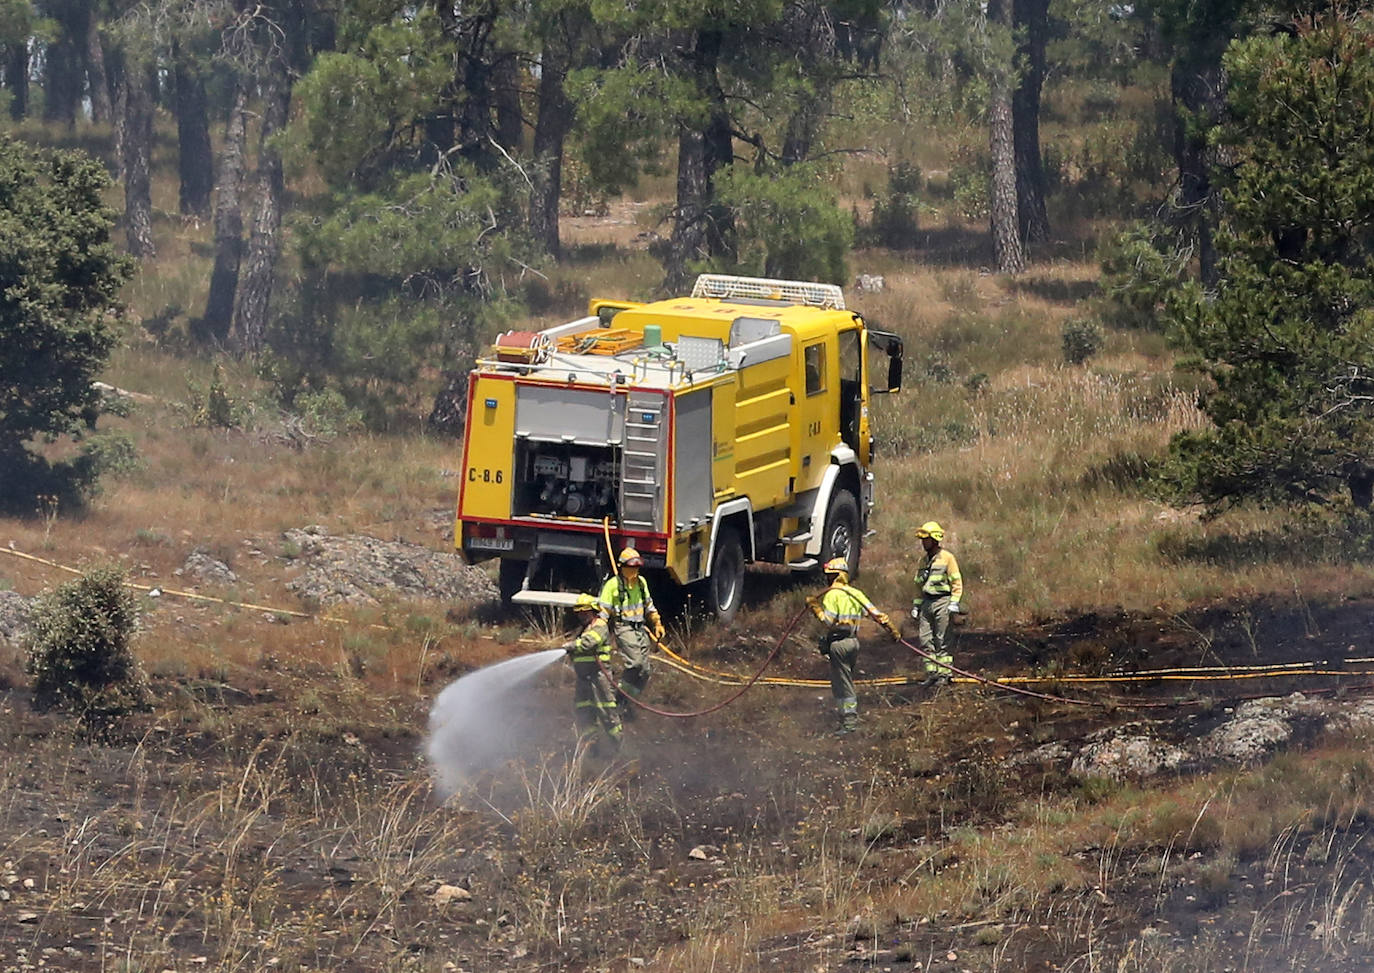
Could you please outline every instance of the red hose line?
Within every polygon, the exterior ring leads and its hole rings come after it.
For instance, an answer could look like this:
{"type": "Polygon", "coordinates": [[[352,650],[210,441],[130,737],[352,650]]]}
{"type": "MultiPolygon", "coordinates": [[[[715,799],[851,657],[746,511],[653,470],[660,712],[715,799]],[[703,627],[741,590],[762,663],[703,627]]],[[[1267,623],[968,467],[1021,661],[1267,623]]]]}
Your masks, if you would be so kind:
{"type": "Polygon", "coordinates": [[[801,619],[805,609],[796,614],[787,625],[778,641],[759,669],[736,692],[710,707],[690,712],[672,712],[654,707],[627,693],[622,685],[598,657],[597,663],[600,669],[605,674],[619,694],[619,698],[628,700],[641,709],[659,716],[683,719],[700,717],[718,711],[738,699],[754,685],[776,658],[788,637],[801,619]]]}

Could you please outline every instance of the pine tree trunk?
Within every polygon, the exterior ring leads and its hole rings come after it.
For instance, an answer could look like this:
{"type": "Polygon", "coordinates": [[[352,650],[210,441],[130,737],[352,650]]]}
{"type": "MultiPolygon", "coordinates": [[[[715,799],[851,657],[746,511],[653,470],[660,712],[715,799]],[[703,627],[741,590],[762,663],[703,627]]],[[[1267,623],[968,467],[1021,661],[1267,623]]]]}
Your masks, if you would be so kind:
{"type": "Polygon", "coordinates": [[[1046,68],[1046,51],[1049,0],[1013,0],[1013,18],[1023,37],[1019,50],[1023,73],[1012,99],[1013,131],[1016,165],[1019,230],[1024,241],[1040,242],[1049,239],[1050,229],[1046,206],[1046,183],[1040,143],[1039,122],[1042,91],[1046,68]]]}
{"type": "Polygon", "coordinates": [[[493,99],[495,111],[495,129],[494,136],[499,145],[511,153],[517,152],[521,146],[524,128],[520,102],[521,93],[519,79],[518,66],[514,55],[505,55],[497,61],[492,72],[493,88],[493,99]]]}
{"type": "Polygon", "coordinates": [[[1374,503],[1374,472],[1367,470],[1361,470],[1348,476],[1348,483],[1351,495],[1352,503],[1357,509],[1368,510],[1374,503]]]}
{"type": "Polygon", "coordinates": [[[290,78],[285,62],[273,66],[264,95],[264,107],[258,161],[255,211],[236,300],[229,342],[241,355],[257,357],[264,349],[276,266],[280,250],[280,234],[284,188],[283,161],[269,140],[284,127],[288,116],[292,91],[290,78]]]}
{"type": "Polygon", "coordinates": [[[57,23],[58,37],[46,48],[44,62],[44,121],[74,126],[82,92],[85,67],[83,48],[86,43],[89,9],[84,0],[64,0],[49,6],[48,13],[57,23]]]}
{"type": "Polygon", "coordinates": [[[713,177],[716,171],[734,161],[730,125],[717,72],[722,39],[719,31],[699,31],[693,54],[697,90],[711,101],[710,115],[701,129],[687,124],[680,125],[676,206],[666,265],[664,287],[670,291],[682,290],[690,273],[689,263],[725,253],[731,248],[732,232],[728,217],[714,201],[713,177]]]}
{"type": "Polygon", "coordinates": [[[121,147],[125,194],[125,228],[128,251],[135,257],[145,259],[156,255],[152,226],[151,183],[150,171],[153,131],[152,68],[135,64],[127,64],[123,79],[124,128],[121,147]]]}
{"type": "Polygon", "coordinates": [[[1219,201],[1210,180],[1207,134],[1220,119],[1225,106],[1226,88],[1225,73],[1221,66],[1222,48],[1213,43],[1202,43],[1199,47],[1176,60],[1171,71],[1171,97],[1175,111],[1174,152],[1179,171],[1179,205],[1182,220],[1192,228],[1196,236],[1200,275],[1203,283],[1210,286],[1216,279],[1216,255],[1213,235],[1219,201]]]}
{"type": "Polygon", "coordinates": [[[545,252],[557,258],[561,253],[559,210],[561,199],[561,178],[565,140],[571,119],[571,109],[563,87],[567,71],[567,58],[555,41],[544,43],[540,64],[541,70],[537,94],[537,116],[533,139],[534,169],[534,189],[530,199],[529,225],[532,238],[545,252]]]}
{"type": "Polygon", "coordinates": [[[29,100],[29,56],[27,43],[17,43],[9,50],[5,62],[4,84],[10,95],[9,114],[12,120],[18,121],[27,117],[29,100]]]}
{"type": "MultiPolygon", "coordinates": [[[[992,169],[989,199],[991,232],[997,270],[1002,273],[1015,274],[1025,270],[1025,258],[1018,226],[1017,198],[1010,65],[994,64],[990,72],[989,85],[989,139],[992,169]]],[[[991,0],[987,7],[988,24],[1007,26],[1009,0],[991,0]]]]}
{"type": "Polygon", "coordinates": [[[99,29],[98,18],[93,14],[89,19],[86,42],[87,78],[91,107],[91,119],[94,124],[108,124],[113,118],[113,107],[110,92],[110,86],[105,61],[104,46],[99,29]]]}
{"type": "Polygon", "coordinates": [[[247,81],[240,76],[235,85],[233,102],[227,124],[215,187],[214,262],[205,312],[195,332],[197,339],[219,345],[226,343],[231,323],[243,249],[242,187],[244,176],[247,105],[247,81]]]}
{"type": "Polygon", "coordinates": [[[466,416],[466,410],[468,383],[468,375],[467,371],[450,369],[443,372],[441,387],[435,398],[431,411],[426,421],[427,428],[435,434],[453,436],[461,432],[466,416]]]}
{"type": "Polygon", "coordinates": [[[213,157],[209,132],[208,101],[204,80],[175,43],[173,47],[175,98],[178,134],[179,210],[182,214],[202,217],[209,216],[212,187],[213,157]]]}

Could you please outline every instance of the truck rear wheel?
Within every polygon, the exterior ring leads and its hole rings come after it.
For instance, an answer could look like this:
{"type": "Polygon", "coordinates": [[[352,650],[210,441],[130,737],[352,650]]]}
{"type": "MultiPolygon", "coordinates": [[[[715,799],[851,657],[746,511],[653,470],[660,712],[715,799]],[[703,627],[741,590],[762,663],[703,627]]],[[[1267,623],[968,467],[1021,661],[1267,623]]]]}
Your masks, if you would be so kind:
{"type": "Polygon", "coordinates": [[[502,603],[508,605],[515,594],[521,590],[528,565],[528,561],[504,558],[499,561],[498,590],[502,603]]]}
{"type": "Polygon", "coordinates": [[[709,607],[716,620],[723,623],[730,623],[734,618],[742,600],[745,562],[742,544],[738,530],[732,527],[724,527],[719,535],[709,577],[705,585],[709,607]]]}
{"type": "Polygon", "coordinates": [[[820,561],[822,565],[834,557],[844,557],[849,565],[849,574],[851,578],[857,577],[860,565],[862,540],[858,505],[854,495],[848,489],[836,490],[831,500],[825,523],[820,561]]]}

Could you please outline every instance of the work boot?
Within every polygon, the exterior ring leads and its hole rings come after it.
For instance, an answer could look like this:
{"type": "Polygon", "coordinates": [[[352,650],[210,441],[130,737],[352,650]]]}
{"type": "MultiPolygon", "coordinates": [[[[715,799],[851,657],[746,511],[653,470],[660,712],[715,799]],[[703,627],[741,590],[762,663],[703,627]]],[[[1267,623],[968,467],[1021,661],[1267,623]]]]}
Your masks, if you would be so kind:
{"type": "Polygon", "coordinates": [[[936,672],[928,672],[921,684],[924,687],[936,689],[946,686],[950,683],[950,676],[948,673],[936,672]]]}

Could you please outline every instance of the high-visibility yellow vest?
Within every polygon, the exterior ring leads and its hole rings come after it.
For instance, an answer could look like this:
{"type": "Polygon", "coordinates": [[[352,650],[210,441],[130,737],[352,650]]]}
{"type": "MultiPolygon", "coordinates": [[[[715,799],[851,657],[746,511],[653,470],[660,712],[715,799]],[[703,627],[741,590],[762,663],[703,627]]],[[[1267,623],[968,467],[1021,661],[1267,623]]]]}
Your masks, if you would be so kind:
{"type": "Polygon", "coordinates": [[[599,600],[602,616],[613,624],[624,624],[643,625],[647,616],[654,616],[658,613],[643,577],[638,577],[634,584],[627,585],[618,573],[606,581],[601,590],[599,600]]]}
{"type": "Polygon", "coordinates": [[[610,660],[610,647],[609,630],[605,620],[597,615],[586,627],[574,642],[571,657],[574,663],[593,663],[599,660],[607,664],[610,660]]]}
{"type": "Polygon", "coordinates": [[[847,626],[856,629],[864,616],[870,614],[880,614],[863,592],[852,586],[835,582],[823,593],[821,601],[821,619],[824,623],[834,626],[847,626]]]}
{"type": "Polygon", "coordinates": [[[934,554],[926,557],[915,577],[915,581],[922,594],[931,597],[951,596],[952,601],[960,601],[963,591],[962,577],[956,560],[951,552],[939,548],[934,554]]]}

